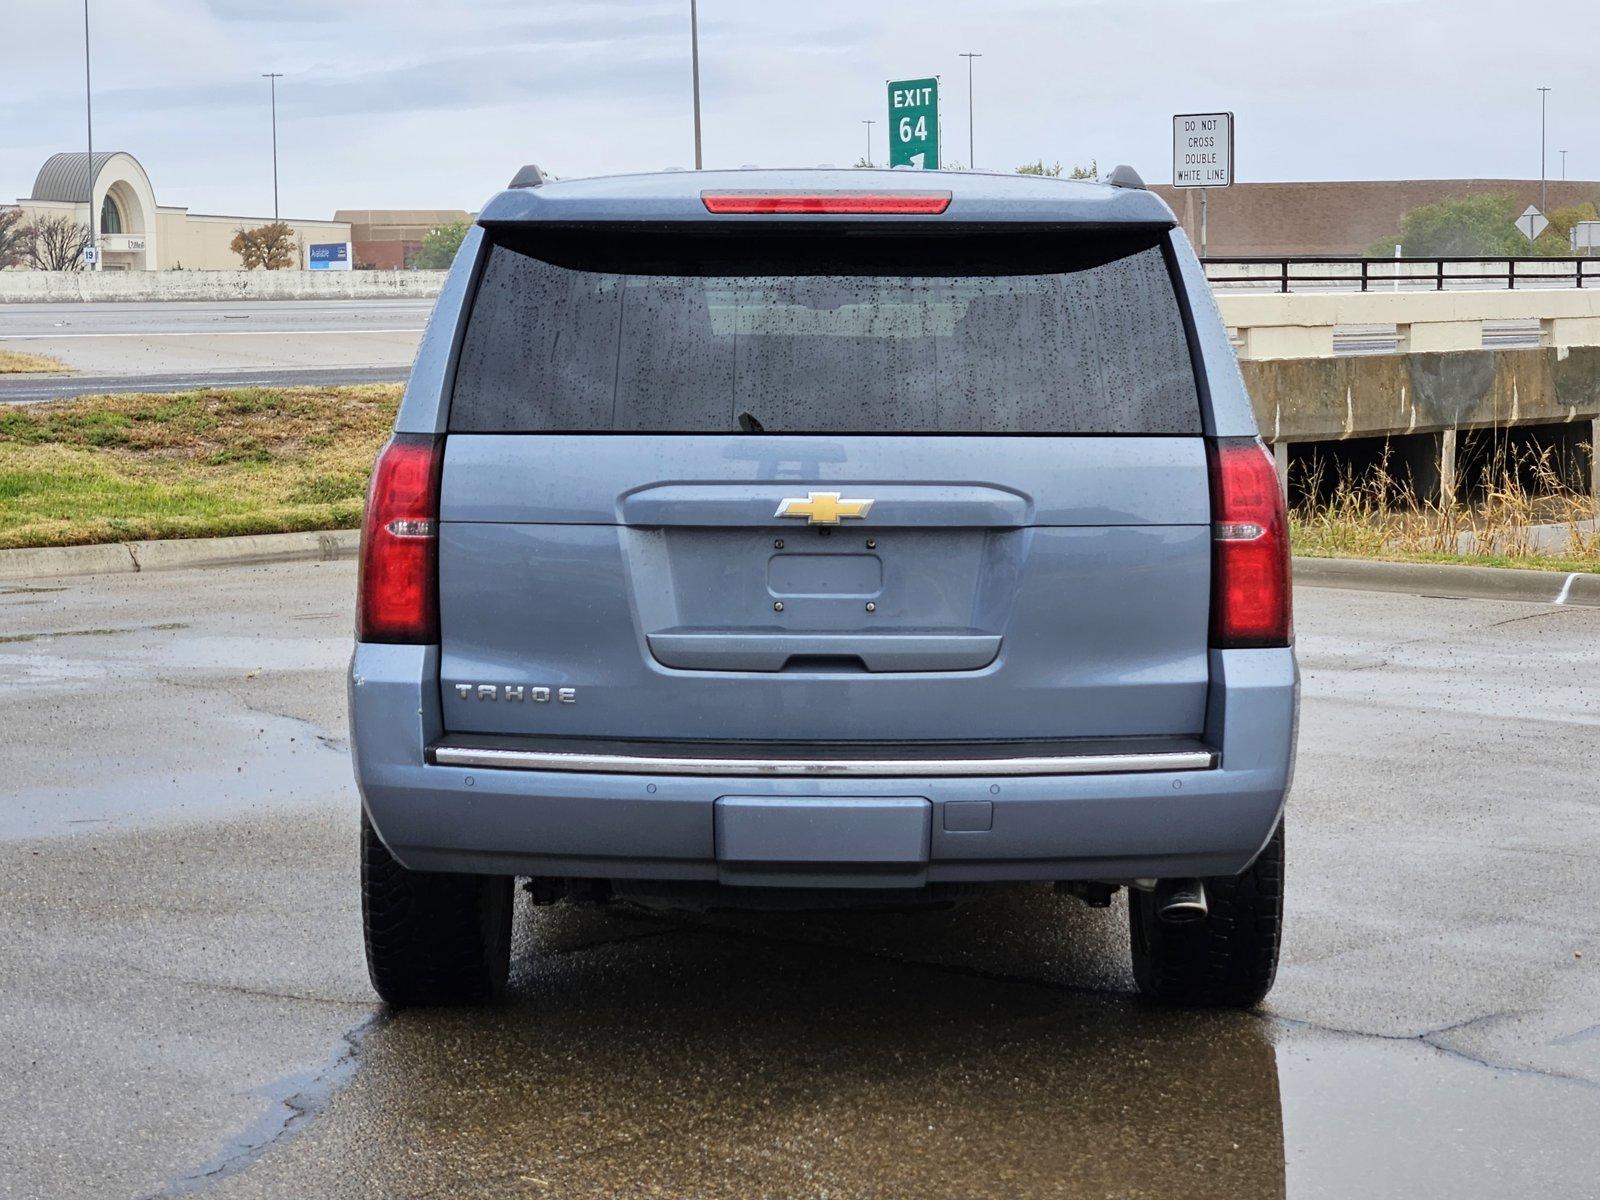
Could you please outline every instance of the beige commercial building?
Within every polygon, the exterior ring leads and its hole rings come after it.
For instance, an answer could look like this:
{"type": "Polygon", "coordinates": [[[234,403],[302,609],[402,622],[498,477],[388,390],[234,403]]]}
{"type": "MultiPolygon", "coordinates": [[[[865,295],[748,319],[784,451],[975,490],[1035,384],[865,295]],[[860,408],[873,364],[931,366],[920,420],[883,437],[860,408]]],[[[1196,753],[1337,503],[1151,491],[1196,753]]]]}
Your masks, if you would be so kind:
{"type": "MultiPolygon", "coordinates": [[[[91,168],[87,152],[65,152],[50,156],[38,173],[31,195],[17,201],[27,218],[61,216],[86,226],[89,212],[97,213],[101,270],[239,270],[242,264],[230,245],[237,230],[271,223],[272,217],[196,214],[183,207],[158,204],[151,181],[139,161],[125,151],[97,151],[91,168]]],[[[349,222],[285,219],[299,244],[300,268],[309,267],[309,245],[347,242],[352,239],[349,222]]]]}

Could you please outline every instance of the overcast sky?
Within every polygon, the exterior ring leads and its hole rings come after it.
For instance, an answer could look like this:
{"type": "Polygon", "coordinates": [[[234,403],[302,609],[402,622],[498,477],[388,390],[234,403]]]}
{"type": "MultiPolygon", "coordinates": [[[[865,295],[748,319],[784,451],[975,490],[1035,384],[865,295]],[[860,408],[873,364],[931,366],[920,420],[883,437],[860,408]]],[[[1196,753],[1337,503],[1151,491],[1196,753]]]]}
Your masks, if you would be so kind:
{"type": "MultiPolygon", "coordinates": [[[[699,0],[706,166],[851,164],[864,153],[871,117],[874,161],[886,155],[885,79],[942,76],[946,158],[967,159],[968,104],[964,49],[983,53],[976,65],[976,164],[1007,169],[1029,160],[1134,164],[1152,183],[1169,181],[1172,113],[1231,109],[1237,113],[1240,180],[1538,176],[1539,84],[1550,85],[1550,177],[1560,177],[1560,148],[1569,148],[1572,178],[1600,178],[1595,0],[813,0],[699,0]]],[[[340,207],[477,207],[526,160],[567,176],[693,165],[687,0],[92,0],[95,145],[134,153],[150,172],[159,203],[245,216],[271,212],[269,89],[259,72],[280,70],[278,117],[283,214],[324,218],[340,207]]],[[[48,153],[84,146],[82,11],[76,0],[3,0],[8,45],[0,72],[0,198],[23,197],[48,153]]]]}

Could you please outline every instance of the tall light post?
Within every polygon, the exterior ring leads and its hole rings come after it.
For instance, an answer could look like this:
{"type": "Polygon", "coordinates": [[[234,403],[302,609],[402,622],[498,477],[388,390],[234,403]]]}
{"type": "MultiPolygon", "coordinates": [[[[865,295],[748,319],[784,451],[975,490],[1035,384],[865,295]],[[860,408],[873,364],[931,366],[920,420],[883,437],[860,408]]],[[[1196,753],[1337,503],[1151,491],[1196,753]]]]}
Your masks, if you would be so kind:
{"type": "Polygon", "coordinates": [[[697,0],[690,0],[693,104],[695,167],[697,171],[703,169],[701,126],[700,84],[698,45],[697,0]]]}
{"type": "Polygon", "coordinates": [[[866,153],[865,162],[867,167],[873,166],[872,159],[872,140],[871,133],[872,127],[876,122],[870,119],[861,121],[866,127],[866,153]]]}
{"type": "Polygon", "coordinates": [[[98,247],[97,243],[98,217],[93,204],[93,186],[95,178],[92,126],[92,93],[90,63],[89,0],[84,0],[85,87],[87,145],[88,151],[86,193],[87,216],[89,231],[90,269],[98,269],[98,247]]]}
{"type": "Polygon", "coordinates": [[[1541,213],[1547,212],[1546,128],[1547,98],[1549,93],[1552,89],[1548,87],[1538,87],[1541,97],[1541,190],[1540,209],[1541,213]]]}
{"type": "Polygon", "coordinates": [[[982,53],[961,52],[959,56],[967,59],[969,68],[969,146],[968,169],[972,170],[976,168],[973,135],[973,60],[977,57],[982,57],[982,53]]]}
{"type": "Polygon", "coordinates": [[[274,198],[273,211],[275,224],[279,219],[279,200],[278,167],[276,130],[276,115],[275,92],[276,79],[283,76],[280,72],[263,73],[262,77],[269,79],[271,94],[272,153],[273,171],[273,188],[274,198]]]}

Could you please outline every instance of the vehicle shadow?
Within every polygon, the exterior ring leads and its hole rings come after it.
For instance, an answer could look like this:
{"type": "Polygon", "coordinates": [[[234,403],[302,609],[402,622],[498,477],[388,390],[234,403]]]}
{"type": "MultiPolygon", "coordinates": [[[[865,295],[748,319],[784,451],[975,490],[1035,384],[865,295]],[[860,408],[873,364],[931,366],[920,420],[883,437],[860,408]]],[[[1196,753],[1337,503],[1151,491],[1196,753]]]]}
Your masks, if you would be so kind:
{"type": "Polygon", "coordinates": [[[339,1163],[374,1194],[461,1196],[503,1194],[642,1196],[1283,1196],[1284,1154],[1277,1071],[1267,1023],[1241,1014],[1167,1012],[1129,997],[1121,909],[1095,913],[1044,891],[990,899],[950,913],[682,918],[564,908],[520,912],[511,1003],[498,1009],[399,1012],[364,1040],[358,1076],[305,1135],[320,1163],[339,1163]]]}

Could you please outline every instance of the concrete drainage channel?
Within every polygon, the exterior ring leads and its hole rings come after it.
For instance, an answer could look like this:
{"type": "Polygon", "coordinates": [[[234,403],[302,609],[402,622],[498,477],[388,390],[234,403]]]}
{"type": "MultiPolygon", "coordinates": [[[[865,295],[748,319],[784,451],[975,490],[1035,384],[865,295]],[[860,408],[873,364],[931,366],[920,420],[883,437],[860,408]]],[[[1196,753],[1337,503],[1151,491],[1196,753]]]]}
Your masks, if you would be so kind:
{"type": "MultiPolygon", "coordinates": [[[[126,573],[310,560],[331,561],[355,556],[360,544],[356,529],[248,536],[140,541],[79,546],[0,550],[0,581],[53,577],[126,573]]],[[[1569,606],[1600,607],[1600,575],[1454,565],[1341,559],[1295,558],[1294,576],[1298,585],[1455,598],[1518,601],[1569,606]]]]}

